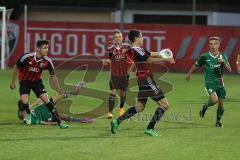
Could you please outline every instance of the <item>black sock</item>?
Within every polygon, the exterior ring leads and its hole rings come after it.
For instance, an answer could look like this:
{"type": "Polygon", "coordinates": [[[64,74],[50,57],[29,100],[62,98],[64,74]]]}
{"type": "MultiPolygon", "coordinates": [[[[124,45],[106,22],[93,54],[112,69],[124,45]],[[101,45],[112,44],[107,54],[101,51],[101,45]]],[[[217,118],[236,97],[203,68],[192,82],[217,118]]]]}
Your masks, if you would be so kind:
{"type": "Polygon", "coordinates": [[[54,106],[54,102],[53,104],[50,100],[46,105],[47,105],[49,110],[54,118],[59,125],[61,121],[56,109],[54,106]]]}
{"type": "Polygon", "coordinates": [[[120,116],[117,120],[118,125],[123,121],[133,116],[137,113],[135,106],[134,106],[130,108],[121,116],[120,116]]]}
{"type": "Polygon", "coordinates": [[[32,113],[31,112],[29,107],[29,103],[25,104],[22,103],[22,107],[24,111],[25,110],[27,113],[28,114],[32,113]]]}
{"type": "Polygon", "coordinates": [[[115,95],[111,94],[110,93],[109,100],[109,112],[112,112],[114,107],[115,99],[115,95]]]}
{"type": "Polygon", "coordinates": [[[120,103],[120,108],[123,108],[124,107],[125,99],[126,101],[126,96],[122,97],[121,96],[120,103]]]}
{"type": "Polygon", "coordinates": [[[217,113],[216,122],[220,122],[221,119],[224,113],[224,109],[223,106],[218,106],[217,113]]]}
{"type": "Polygon", "coordinates": [[[164,113],[166,109],[162,107],[158,107],[155,112],[154,115],[151,120],[147,127],[147,129],[154,129],[154,127],[157,121],[158,122],[159,121],[164,114],[164,113]]]}

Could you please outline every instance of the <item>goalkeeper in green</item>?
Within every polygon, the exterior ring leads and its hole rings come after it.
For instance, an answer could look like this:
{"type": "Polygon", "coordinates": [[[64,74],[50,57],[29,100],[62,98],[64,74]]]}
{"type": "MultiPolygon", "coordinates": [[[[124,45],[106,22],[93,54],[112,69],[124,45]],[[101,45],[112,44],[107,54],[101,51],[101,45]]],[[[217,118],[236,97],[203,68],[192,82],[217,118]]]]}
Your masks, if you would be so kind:
{"type": "Polygon", "coordinates": [[[209,39],[209,43],[210,51],[208,52],[203,53],[200,57],[191,68],[187,74],[186,79],[188,82],[191,78],[191,75],[193,71],[202,66],[204,66],[205,86],[206,89],[209,95],[209,98],[207,102],[203,104],[201,108],[199,113],[201,118],[203,118],[207,109],[211,106],[218,104],[217,114],[216,119],[216,127],[223,127],[222,123],[220,122],[222,117],[224,113],[224,100],[226,95],[226,91],[224,87],[223,75],[223,71],[224,67],[227,71],[231,72],[231,67],[225,54],[224,53],[219,51],[220,43],[220,38],[218,37],[210,37],[209,39]]]}

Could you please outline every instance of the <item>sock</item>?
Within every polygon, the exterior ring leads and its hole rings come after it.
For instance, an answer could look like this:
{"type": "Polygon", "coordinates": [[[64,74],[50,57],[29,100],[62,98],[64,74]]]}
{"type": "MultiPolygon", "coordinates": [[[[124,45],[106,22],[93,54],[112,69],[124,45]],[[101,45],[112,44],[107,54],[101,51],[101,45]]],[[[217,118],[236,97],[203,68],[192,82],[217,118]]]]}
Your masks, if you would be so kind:
{"type": "Polygon", "coordinates": [[[207,109],[209,107],[215,104],[211,101],[211,99],[209,97],[207,104],[206,102],[207,106],[206,105],[207,109]]]}
{"type": "Polygon", "coordinates": [[[221,107],[219,106],[218,105],[217,113],[216,122],[220,122],[221,119],[224,113],[224,109],[222,105],[221,107]]]}
{"type": "Polygon", "coordinates": [[[49,110],[54,118],[57,122],[59,125],[61,121],[56,109],[55,110],[54,104],[55,103],[53,103],[50,101],[46,104],[49,110]]]}
{"type": "Polygon", "coordinates": [[[126,101],[126,96],[122,97],[121,96],[120,103],[120,108],[123,108],[124,107],[125,99],[126,101]]]}
{"type": "Polygon", "coordinates": [[[166,110],[166,109],[162,107],[158,107],[155,112],[154,115],[151,120],[147,127],[147,129],[154,129],[155,124],[159,121],[164,114],[164,113],[166,110]]]}
{"type": "Polygon", "coordinates": [[[115,95],[111,94],[110,93],[109,100],[109,112],[112,112],[114,107],[115,99],[115,95]]]}
{"type": "Polygon", "coordinates": [[[120,125],[121,122],[133,116],[137,113],[137,111],[134,105],[133,107],[129,108],[124,114],[117,119],[118,126],[119,125],[120,125]]]}
{"type": "Polygon", "coordinates": [[[23,110],[26,110],[27,114],[30,114],[31,112],[29,107],[29,103],[25,104],[22,103],[22,106],[23,110]]]}

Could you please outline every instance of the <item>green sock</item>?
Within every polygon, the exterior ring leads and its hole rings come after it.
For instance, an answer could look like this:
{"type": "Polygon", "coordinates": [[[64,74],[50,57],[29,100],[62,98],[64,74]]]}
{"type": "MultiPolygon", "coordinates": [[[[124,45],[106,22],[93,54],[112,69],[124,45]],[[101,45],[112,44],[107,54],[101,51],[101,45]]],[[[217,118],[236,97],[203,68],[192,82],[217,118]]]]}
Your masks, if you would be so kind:
{"type": "Polygon", "coordinates": [[[206,102],[207,106],[207,108],[214,105],[214,104],[209,97],[207,104],[206,102]]]}
{"type": "Polygon", "coordinates": [[[220,122],[221,119],[224,113],[224,109],[222,105],[221,107],[219,106],[218,105],[217,114],[216,122],[220,122]]]}

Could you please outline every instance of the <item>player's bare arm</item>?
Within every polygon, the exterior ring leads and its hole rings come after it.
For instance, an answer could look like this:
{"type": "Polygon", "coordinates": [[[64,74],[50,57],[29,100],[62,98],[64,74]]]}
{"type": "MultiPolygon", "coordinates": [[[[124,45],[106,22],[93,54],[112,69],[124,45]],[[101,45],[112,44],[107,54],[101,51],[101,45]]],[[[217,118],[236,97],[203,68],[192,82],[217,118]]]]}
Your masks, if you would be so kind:
{"type": "Polygon", "coordinates": [[[225,63],[227,62],[223,59],[218,59],[218,62],[223,64],[225,69],[230,72],[232,71],[231,68],[230,64],[229,63],[225,63]]]}
{"type": "Polygon", "coordinates": [[[62,95],[64,93],[62,88],[59,83],[59,81],[56,75],[55,74],[51,74],[53,75],[50,75],[50,79],[53,83],[54,87],[57,91],[58,93],[62,95]]]}
{"type": "Polygon", "coordinates": [[[192,66],[187,74],[185,79],[188,81],[192,80],[191,79],[191,74],[196,70],[197,70],[198,67],[195,66],[195,64],[193,65],[192,66]]]}
{"type": "Polygon", "coordinates": [[[13,69],[12,78],[11,84],[10,85],[10,89],[15,89],[16,87],[16,79],[19,71],[17,67],[16,68],[16,64],[13,69]]]}

